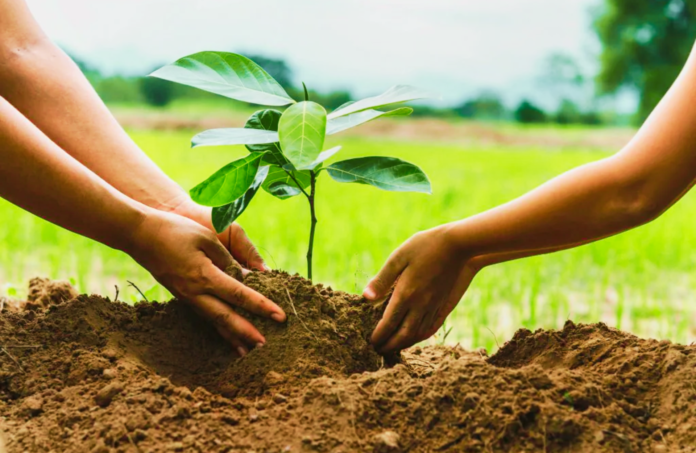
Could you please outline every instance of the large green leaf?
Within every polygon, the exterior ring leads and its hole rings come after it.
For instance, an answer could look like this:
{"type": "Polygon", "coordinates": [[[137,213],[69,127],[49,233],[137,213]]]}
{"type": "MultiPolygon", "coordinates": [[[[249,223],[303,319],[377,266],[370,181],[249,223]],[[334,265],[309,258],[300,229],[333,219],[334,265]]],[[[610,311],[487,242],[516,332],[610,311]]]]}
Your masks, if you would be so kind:
{"type": "Polygon", "coordinates": [[[182,58],[153,72],[150,76],[190,86],[238,100],[255,104],[275,106],[287,105],[295,102],[278,83],[258,65],[244,56],[232,53],[222,52],[206,51],[190,55],[182,58]]]}
{"type": "Polygon", "coordinates": [[[313,170],[341,150],[341,146],[338,146],[322,152],[319,155],[312,163],[306,166],[299,169],[300,170],[313,170]]]}
{"type": "Polygon", "coordinates": [[[363,157],[336,162],[326,168],[329,174],[336,182],[368,184],[384,190],[402,192],[412,192],[431,193],[431,186],[427,176],[419,167],[396,158],[384,157],[363,157]]]}
{"type": "Polygon", "coordinates": [[[375,110],[366,110],[356,113],[335,118],[328,121],[327,126],[327,135],[332,135],[374,120],[379,118],[397,116],[409,116],[413,111],[413,109],[409,107],[403,107],[401,108],[386,112],[375,110]]]}
{"type": "Polygon", "coordinates": [[[269,171],[269,166],[264,166],[258,168],[255,178],[251,185],[243,195],[232,203],[212,209],[212,223],[218,233],[222,233],[241,215],[250,203],[267,176],[269,171]]]}
{"type": "Polygon", "coordinates": [[[375,109],[389,105],[412,101],[414,100],[432,97],[430,93],[424,90],[415,87],[404,85],[399,85],[391,88],[383,94],[373,97],[364,99],[345,106],[334,111],[327,116],[329,120],[370,109],[375,109]]]}
{"type": "Polygon", "coordinates": [[[270,145],[278,141],[278,132],[241,128],[221,128],[219,129],[213,129],[205,131],[194,136],[191,143],[193,148],[203,146],[243,145],[259,146],[270,145]]]}
{"type": "Polygon", "coordinates": [[[209,178],[191,190],[190,194],[193,200],[201,205],[213,207],[222,206],[232,202],[236,200],[244,194],[251,185],[257,173],[263,153],[253,153],[243,158],[229,164],[219,170],[209,178]]]}
{"type": "Polygon", "coordinates": [[[310,164],[316,159],[322,150],[325,141],[327,117],[325,109],[319,104],[309,101],[304,101],[292,106],[285,111],[280,119],[278,132],[280,137],[280,141],[284,156],[297,168],[301,168],[310,164]]]}
{"type": "MultiPolygon", "coordinates": [[[[269,193],[282,199],[297,195],[301,193],[297,185],[294,181],[288,174],[288,172],[279,167],[271,167],[268,175],[262,187],[269,193]],[[294,188],[298,191],[293,191],[282,188],[281,184],[283,184],[294,188]],[[285,195],[280,197],[279,194],[285,195]]],[[[311,182],[310,171],[292,171],[291,173],[300,184],[301,189],[305,189],[310,186],[311,182]]]]}

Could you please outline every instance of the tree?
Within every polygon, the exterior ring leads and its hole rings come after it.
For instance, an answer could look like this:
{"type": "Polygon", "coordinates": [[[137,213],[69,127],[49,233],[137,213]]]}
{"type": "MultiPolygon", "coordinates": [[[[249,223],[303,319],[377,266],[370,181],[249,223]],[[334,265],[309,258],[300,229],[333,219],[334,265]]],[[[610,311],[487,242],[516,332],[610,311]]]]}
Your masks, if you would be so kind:
{"type": "Polygon", "coordinates": [[[140,90],[145,101],[149,104],[158,107],[163,107],[170,103],[175,98],[174,88],[171,84],[160,79],[148,77],[140,78],[140,90]]]}
{"type": "Polygon", "coordinates": [[[515,118],[518,122],[527,124],[536,123],[542,123],[546,121],[546,115],[544,111],[527,100],[523,100],[518,107],[515,112],[515,118]]]}
{"type": "Polygon", "coordinates": [[[613,93],[622,88],[628,88],[636,91],[639,96],[639,107],[636,118],[637,122],[642,122],[654,108],[667,91],[679,73],[696,38],[696,0],[606,0],[605,6],[595,19],[595,28],[603,47],[601,55],[601,69],[597,79],[599,93],[613,93]]]}
{"type": "Polygon", "coordinates": [[[570,100],[566,99],[563,99],[560,104],[558,111],[557,111],[554,119],[556,123],[561,124],[574,124],[582,122],[582,114],[576,104],[570,100]]]}
{"type": "Polygon", "coordinates": [[[475,98],[465,102],[460,106],[455,108],[456,113],[465,118],[489,120],[499,120],[505,117],[506,113],[506,109],[498,95],[495,92],[485,91],[475,98]]]}

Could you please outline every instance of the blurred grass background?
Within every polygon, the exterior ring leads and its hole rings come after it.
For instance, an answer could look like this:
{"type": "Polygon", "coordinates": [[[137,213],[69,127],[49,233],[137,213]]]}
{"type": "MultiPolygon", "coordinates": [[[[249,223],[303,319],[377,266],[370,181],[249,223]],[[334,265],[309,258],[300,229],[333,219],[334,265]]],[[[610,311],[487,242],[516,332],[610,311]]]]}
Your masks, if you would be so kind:
{"type": "MultiPolygon", "coordinates": [[[[602,322],[644,337],[666,338],[685,343],[695,338],[696,291],[696,232],[692,226],[696,195],[691,194],[654,223],[617,237],[572,250],[496,266],[483,270],[448,321],[454,328],[447,341],[460,341],[464,346],[492,348],[510,338],[517,328],[559,328],[567,318],[579,322],[602,322]]],[[[367,186],[337,184],[325,176],[319,180],[318,231],[315,259],[315,280],[345,291],[359,292],[395,248],[415,232],[486,210],[520,195],[570,168],[605,157],[618,149],[606,146],[551,146],[530,144],[526,138],[519,143],[495,144],[451,137],[431,142],[370,136],[336,136],[331,143],[344,145],[338,159],[368,155],[395,156],[420,165],[432,179],[434,195],[386,193],[367,186]]],[[[80,291],[114,296],[116,284],[121,288],[121,300],[136,300],[139,296],[125,281],[132,280],[153,299],[166,299],[169,295],[127,256],[56,227],[0,200],[0,281],[5,282],[0,294],[23,296],[28,279],[37,275],[72,280],[80,291]]],[[[272,267],[304,274],[309,217],[304,197],[281,201],[262,192],[239,220],[272,267]]],[[[247,153],[244,147],[188,148],[193,130],[129,130],[130,135],[161,167],[187,190],[228,162],[247,153]]],[[[522,138],[536,132],[554,137],[554,143],[605,134],[608,130],[582,127],[538,126],[532,129],[502,124],[491,129],[522,138]]]]}

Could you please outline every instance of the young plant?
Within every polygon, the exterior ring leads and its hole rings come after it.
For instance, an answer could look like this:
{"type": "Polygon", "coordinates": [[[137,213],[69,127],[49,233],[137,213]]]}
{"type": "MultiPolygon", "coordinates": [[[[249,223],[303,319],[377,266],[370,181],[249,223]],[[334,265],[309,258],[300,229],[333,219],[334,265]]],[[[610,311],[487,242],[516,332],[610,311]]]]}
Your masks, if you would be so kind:
{"type": "Polygon", "coordinates": [[[408,86],[395,86],[381,95],[345,104],[328,114],[324,107],[310,100],[306,86],[304,88],[304,101],[297,102],[261,67],[244,56],[232,53],[207,51],[187,56],[152,73],[151,76],[190,86],[248,103],[269,106],[289,106],[283,111],[272,109],[259,110],[250,117],[244,128],[227,128],[208,130],[193,137],[191,146],[245,145],[250,152],[247,156],[232,162],[190,191],[193,200],[202,205],[212,207],[212,222],[218,232],[224,231],[242,214],[260,188],[282,200],[299,195],[305,196],[308,201],[311,221],[307,259],[307,277],[312,280],[312,260],[317,220],[315,205],[317,179],[324,170],[333,180],[343,183],[367,184],[387,191],[431,193],[430,182],[422,170],[413,164],[391,157],[365,157],[342,160],[325,167],[325,162],[341,150],[340,146],[325,150],[324,146],[326,137],[382,117],[410,115],[413,110],[407,106],[384,112],[379,108],[423,98],[429,96],[424,91],[408,86]]]}

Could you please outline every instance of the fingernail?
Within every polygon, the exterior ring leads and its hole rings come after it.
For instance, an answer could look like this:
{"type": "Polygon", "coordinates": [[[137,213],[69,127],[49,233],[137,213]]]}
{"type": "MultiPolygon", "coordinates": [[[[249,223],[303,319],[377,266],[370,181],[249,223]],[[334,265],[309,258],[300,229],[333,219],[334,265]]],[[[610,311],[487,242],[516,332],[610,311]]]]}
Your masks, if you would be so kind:
{"type": "Polygon", "coordinates": [[[369,286],[365,288],[363,292],[363,296],[368,299],[374,299],[376,298],[376,294],[374,290],[370,287],[369,286]]]}
{"type": "Polygon", "coordinates": [[[237,346],[237,351],[241,358],[247,355],[248,353],[247,349],[241,346],[239,346],[238,348],[237,346]]]}
{"type": "Polygon", "coordinates": [[[273,313],[270,318],[277,322],[284,322],[285,319],[283,315],[279,313],[273,313]]]}
{"type": "Polygon", "coordinates": [[[264,343],[263,343],[260,342],[256,344],[256,348],[260,348],[264,347],[264,343]]]}
{"type": "Polygon", "coordinates": [[[262,266],[263,270],[266,271],[270,271],[271,269],[267,264],[263,263],[262,266]]]}

